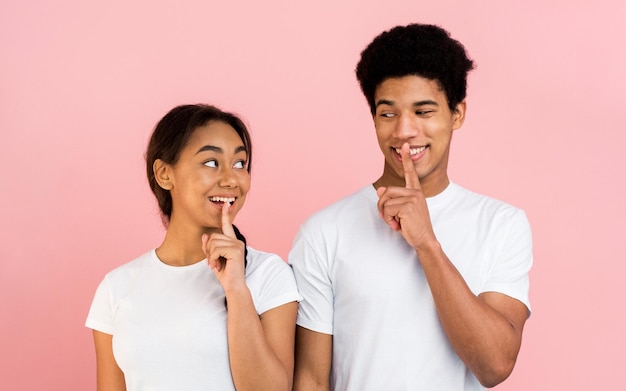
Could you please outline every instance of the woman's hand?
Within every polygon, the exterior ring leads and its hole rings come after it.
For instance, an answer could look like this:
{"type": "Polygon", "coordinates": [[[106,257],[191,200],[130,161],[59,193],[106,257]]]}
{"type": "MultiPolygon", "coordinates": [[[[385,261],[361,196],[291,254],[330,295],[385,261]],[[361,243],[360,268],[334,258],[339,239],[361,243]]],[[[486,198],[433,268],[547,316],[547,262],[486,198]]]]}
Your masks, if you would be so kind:
{"type": "Polygon", "coordinates": [[[244,262],[245,252],[244,243],[237,239],[232,225],[229,213],[230,203],[224,202],[222,209],[222,233],[214,233],[210,235],[206,234],[202,235],[202,245],[208,261],[208,265],[217,277],[225,291],[246,287],[245,280],[244,262]]]}

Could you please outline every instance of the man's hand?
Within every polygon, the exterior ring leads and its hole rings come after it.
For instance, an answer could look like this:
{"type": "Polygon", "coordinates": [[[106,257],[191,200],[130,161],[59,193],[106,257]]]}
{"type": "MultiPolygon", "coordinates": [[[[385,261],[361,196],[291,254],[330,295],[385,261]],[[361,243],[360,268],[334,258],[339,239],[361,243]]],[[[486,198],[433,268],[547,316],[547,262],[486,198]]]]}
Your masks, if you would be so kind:
{"type": "Polygon", "coordinates": [[[378,206],[379,212],[384,221],[393,229],[400,232],[405,239],[413,248],[417,249],[422,245],[435,239],[425,198],[413,163],[411,159],[408,143],[403,143],[401,153],[405,179],[405,187],[378,187],[377,192],[379,197],[378,206]]]}

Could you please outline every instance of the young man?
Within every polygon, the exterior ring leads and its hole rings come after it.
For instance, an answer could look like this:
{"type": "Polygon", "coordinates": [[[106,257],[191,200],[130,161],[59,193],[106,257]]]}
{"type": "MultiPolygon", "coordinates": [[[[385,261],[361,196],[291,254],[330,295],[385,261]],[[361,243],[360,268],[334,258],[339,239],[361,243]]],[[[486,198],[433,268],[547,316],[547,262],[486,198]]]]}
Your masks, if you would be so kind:
{"type": "Polygon", "coordinates": [[[384,157],[383,173],[374,183],[312,216],[301,227],[289,256],[304,301],[299,304],[294,390],[479,390],[499,384],[511,374],[520,348],[523,326],[529,315],[528,273],[532,263],[531,232],[524,212],[508,204],[469,191],[449,181],[447,166],[452,133],[463,125],[466,109],[466,78],[473,65],[462,45],[437,26],[413,24],[394,28],[379,35],[362,53],[356,74],[371,110],[379,144],[384,157]]]}

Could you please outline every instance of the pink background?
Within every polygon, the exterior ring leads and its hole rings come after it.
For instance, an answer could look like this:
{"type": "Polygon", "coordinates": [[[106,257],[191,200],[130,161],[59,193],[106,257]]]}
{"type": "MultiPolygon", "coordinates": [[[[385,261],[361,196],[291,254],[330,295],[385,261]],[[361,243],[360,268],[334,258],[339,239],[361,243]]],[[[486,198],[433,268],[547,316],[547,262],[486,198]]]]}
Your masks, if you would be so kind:
{"type": "Polygon", "coordinates": [[[91,334],[83,325],[96,286],[106,272],[159,244],[164,232],[144,176],[143,155],[149,133],[157,120],[175,104],[207,102],[242,114],[251,128],[256,151],[252,190],[238,222],[253,246],[286,256],[299,224],[312,212],[376,179],[383,167],[371,121],[353,73],[360,51],[376,34],[395,25],[416,21],[441,24],[465,44],[478,66],[469,78],[468,119],[453,141],[450,178],[467,187],[505,200],[527,210],[535,240],[535,264],[531,276],[531,298],[534,312],[528,324],[515,373],[497,390],[555,390],[624,389],[626,261],[623,239],[626,210],[623,200],[626,141],[625,99],[626,83],[626,3],[622,1],[353,1],[325,0],[301,5],[286,1],[98,1],[2,1],[0,8],[0,168],[0,204],[0,388],[7,390],[86,390],[95,388],[95,362],[91,334]]]}

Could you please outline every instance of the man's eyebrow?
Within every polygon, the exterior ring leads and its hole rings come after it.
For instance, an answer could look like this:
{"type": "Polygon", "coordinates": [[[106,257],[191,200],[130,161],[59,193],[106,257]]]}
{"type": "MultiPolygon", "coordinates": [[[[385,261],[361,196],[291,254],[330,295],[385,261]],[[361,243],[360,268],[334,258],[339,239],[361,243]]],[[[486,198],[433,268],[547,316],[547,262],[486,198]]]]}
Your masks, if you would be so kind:
{"type": "MultiPolygon", "coordinates": [[[[212,151],[218,153],[223,153],[223,152],[222,148],[216,146],[210,145],[206,145],[202,147],[196,152],[196,154],[207,151],[212,151]]],[[[246,152],[246,150],[245,146],[241,145],[242,146],[238,146],[235,150],[235,154],[241,152],[246,152]]]]}
{"type": "Polygon", "coordinates": [[[386,105],[393,106],[394,102],[390,100],[385,99],[381,99],[377,101],[375,105],[377,107],[381,105],[386,105]]]}
{"type": "Polygon", "coordinates": [[[438,104],[436,101],[432,100],[421,100],[423,101],[418,101],[413,103],[413,106],[418,106],[431,105],[438,106],[438,104]]]}
{"type": "MultiPolygon", "coordinates": [[[[430,105],[438,106],[437,102],[433,100],[422,100],[420,101],[416,101],[411,105],[415,107],[419,106],[430,105]]],[[[381,99],[377,101],[375,106],[377,107],[381,105],[386,105],[393,106],[395,102],[391,100],[383,99],[381,99]]]]}

